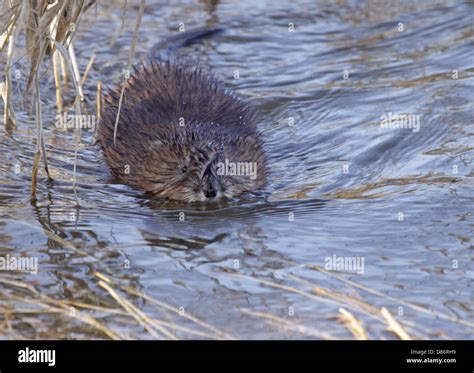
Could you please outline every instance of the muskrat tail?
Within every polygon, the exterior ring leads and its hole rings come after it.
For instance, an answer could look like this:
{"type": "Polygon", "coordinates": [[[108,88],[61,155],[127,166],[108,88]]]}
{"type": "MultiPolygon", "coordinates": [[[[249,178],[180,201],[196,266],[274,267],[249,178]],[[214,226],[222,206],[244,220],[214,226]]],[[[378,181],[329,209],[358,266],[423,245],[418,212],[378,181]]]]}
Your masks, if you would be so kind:
{"type": "Polygon", "coordinates": [[[179,33],[175,35],[171,35],[167,37],[153,46],[148,53],[148,57],[150,61],[168,61],[179,48],[192,44],[202,39],[223,31],[223,28],[215,28],[211,29],[202,27],[200,28],[195,28],[191,30],[179,33]]]}

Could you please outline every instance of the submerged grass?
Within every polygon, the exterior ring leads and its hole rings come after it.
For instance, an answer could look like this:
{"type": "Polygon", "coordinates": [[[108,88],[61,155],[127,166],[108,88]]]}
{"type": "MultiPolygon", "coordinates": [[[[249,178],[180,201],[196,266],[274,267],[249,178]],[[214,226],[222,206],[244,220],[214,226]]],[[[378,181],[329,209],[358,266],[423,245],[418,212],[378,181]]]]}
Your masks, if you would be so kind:
{"type": "MultiPolygon", "coordinates": [[[[405,317],[396,318],[389,310],[389,308],[407,307],[419,314],[423,314],[433,320],[438,319],[446,320],[456,324],[461,324],[474,332],[474,323],[464,320],[387,295],[348,279],[341,275],[328,271],[317,265],[307,264],[302,266],[288,261],[284,263],[317,271],[331,278],[342,282],[348,286],[344,291],[337,291],[332,288],[324,288],[304,278],[282,271],[275,271],[270,279],[246,275],[233,270],[222,270],[221,273],[236,278],[257,283],[264,287],[279,289],[288,295],[297,295],[313,300],[316,310],[320,302],[338,307],[339,314],[332,318],[343,324],[355,339],[385,339],[384,334],[369,332],[360,317],[375,321],[369,324],[372,328],[378,325],[398,339],[404,340],[419,339],[429,339],[434,337],[449,338],[445,333],[428,329],[421,325],[411,322],[405,317]],[[369,303],[356,291],[361,290],[377,297],[387,306],[380,307],[369,303]],[[293,282],[291,285],[279,280],[274,280],[275,274],[293,282]],[[295,283],[303,286],[293,285],[295,283]],[[357,296],[351,295],[355,292],[357,296]]],[[[284,329],[288,329],[285,322],[275,323],[278,317],[270,313],[246,310],[245,313],[251,313],[284,329]]],[[[332,339],[318,330],[312,334],[318,334],[326,339],[332,339]]],[[[302,332],[302,334],[310,335],[308,333],[302,332]]]]}
{"type": "MultiPolygon", "coordinates": [[[[187,339],[239,339],[239,331],[234,328],[232,333],[222,330],[187,312],[182,312],[179,307],[152,297],[101,272],[93,273],[98,290],[93,295],[94,302],[71,299],[57,299],[53,296],[43,294],[32,285],[20,280],[0,277],[0,338],[20,339],[25,338],[73,338],[74,330],[81,330],[88,338],[103,339],[162,339],[166,340],[187,339]],[[59,320],[60,328],[48,328],[49,319],[41,319],[49,314],[55,314],[59,320]],[[49,329],[48,335],[24,333],[29,329],[39,331],[49,329]],[[29,319],[30,315],[35,315],[35,319],[29,319]],[[31,328],[25,328],[26,323],[31,328]]],[[[230,276],[245,281],[252,281],[262,286],[277,289],[282,292],[281,296],[292,294],[310,299],[314,302],[314,310],[319,309],[320,302],[334,306],[335,313],[315,315],[319,322],[312,319],[278,315],[270,312],[245,307],[238,309],[243,316],[262,321],[275,331],[283,331],[295,338],[312,338],[328,340],[341,339],[387,339],[391,333],[392,338],[404,340],[419,339],[429,339],[435,336],[445,339],[450,338],[443,333],[428,329],[403,317],[396,318],[389,310],[405,301],[394,298],[381,307],[367,302],[361,295],[347,289],[340,291],[322,287],[301,277],[277,271],[273,275],[286,275],[287,280],[301,284],[302,286],[283,284],[282,280],[260,278],[256,276],[248,276],[232,270],[219,271],[224,276],[230,276]]],[[[428,314],[436,318],[438,314],[433,311],[428,314]]],[[[358,284],[351,282],[354,289],[358,284]]],[[[451,322],[461,322],[453,318],[451,322]]],[[[365,288],[369,293],[373,289],[365,288]]]]}
{"type": "Polygon", "coordinates": [[[51,338],[58,339],[68,338],[67,334],[78,328],[77,321],[81,325],[80,330],[87,331],[87,335],[97,339],[111,339],[118,340],[142,338],[147,335],[150,339],[159,339],[174,340],[186,338],[213,339],[235,339],[232,335],[225,333],[194,316],[187,314],[181,315],[178,308],[152,298],[141,293],[123,287],[113,280],[101,273],[95,273],[98,286],[106,290],[106,294],[102,295],[104,303],[111,305],[105,306],[66,299],[57,299],[41,293],[30,284],[13,279],[0,278],[0,338],[19,339],[51,338]],[[56,314],[60,318],[62,334],[56,335],[51,331],[48,335],[30,334],[24,335],[25,330],[34,330],[38,333],[46,328],[41,317],[49,314],[56,314]],[[159,318],[148,315],[137,307],[134,303],[145,301],[158,307],[163,316],[159,318]],[[124,334],[123,329],[138,328],[137,335],[130,334],[124,334]],[[111,315],[115,316],[115,326],[111,326],[106,318],[111,315]],[[185,326],[180,323],[179,318],[185,318],[190,326],[185,326]],[[32,315],[36,316],[33,321],[26,317],[32,315]],[[120,323],[117,323],[117,317],[120,317],[120,323]],[[29,324],[29,329],[24,325],[29,324]]]}
{"type": "MultiPolygon", "coordinates": [[[[177,305],[170,304],[138,290],[127,281],[127,286],[122,283],[123,278],[109,275],[114,272],[102,262],[102,271],[96,270],[92,275],[97,289],[89,289],[91,296],[86,299],[69,299],[43,294],[33,285],[14,277],[0,276],[0,338],[75,338],[77,328],[89,338],[118,339],[150,338],[155,339],[239,339],[239,331],[235,329],[230,333],[215,326],[188,312],[182,312],[177,305]],[[60,327],[51,327],[49,314],[55,314],[60,327]],[[49,334],[33,334],[47,329],[49,334]],[[33,320],[27,317],[35,314],[33,320]],[[25,334],[28,329],[34,331],[25,334]]],[[[384,339],[391,335],[395,338],[406,340],[412,339],[447,338],[446,334],[427,329],[423,326],[409,321],[407,317],[395,317],[389,310],[403,305],[434,320],[439,318],[460,324],[474,331],[472,323],[387,295],[315,265],[305,264],[305,269],[316,271],[333,280],[331,288],[325,287],[318,283],[282,270],[273,270],[271,276],[248,275],[232,270],[218,270],[221,276],[230,276],[243,282],[253,282],[263,287],[277,289],[280,297],[293,296],[303,297],[312,301],[316,311],[322,302],[332,307],[334,312],[326,315],[315,313],[315,319],[283,316],[249,307],[240,308],[241,315],[253,318],[255,322],[262,321],[275,331],[283,331],[299,338],[336,339],[340,338],[369,339],[384,339]],[[377,306],[366,301],[362,293],[373,294],[382,306],[377,306]],[[342,289],[339,283],[347,286],[342,289]],[[341,334],[345,327],[346,332],[341,334]]],[[[63,247],[65,255],[73,255],[88,261],[101,261],[88,248],[81,248],[43,227],[48,237],[63,247]]],[[[296,269],[302,266],[280,258],[282,264],[287,264],[296,269]]],[[[31,229],[42,229],[32,224],[31,229]]]]}

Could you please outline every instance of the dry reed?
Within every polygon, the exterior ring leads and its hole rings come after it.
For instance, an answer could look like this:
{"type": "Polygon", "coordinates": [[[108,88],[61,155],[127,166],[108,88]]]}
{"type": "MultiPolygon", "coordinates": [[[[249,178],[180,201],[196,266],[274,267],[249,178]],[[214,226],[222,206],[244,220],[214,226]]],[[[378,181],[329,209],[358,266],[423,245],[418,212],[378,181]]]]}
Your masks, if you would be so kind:
{"type": "MultiPolygon", "coordinates": [[[[4,0],[0,6],[1,21],[0,32],[0,52],[7,48],[7,58],[4,72],[5,80],[2,84],[2,96],[4,103],[3,121],[6,128],[16,125],[16,119],[12,97],[12,90],[11,75],[15,57],[17,41],[20,32],[24,33],[26,48],[25,53],[29,61],[29,70],[26,82],[24,97],[34,88],[34,103],[36,122],[36,149],[31,179],[31,192],[30,197],[33,202],[36,198],[36,194],[40,159],[43,158],[46,175],[50,179],[46,150],[44,143],[40,87],[39,80],[40,71],[45,61],[46,57],[51,58],[56,89],[56,105],[59,112],[63,110],[61,79],[65,88],[69,80],[73,81],[76,94],[75,106],[76,111],[80,112],[80,103],[84,98],[82,86],[86,77],[80,78],[77,60],[74,52],[73,39],[83,14],[96,1],[76,0],[51,1],[47,0],[4,0]]],[[[76,143],[73,189],[78,203],[75,187],[76,183],[75,172],[77,160],[77,141],[76,143]]]]}

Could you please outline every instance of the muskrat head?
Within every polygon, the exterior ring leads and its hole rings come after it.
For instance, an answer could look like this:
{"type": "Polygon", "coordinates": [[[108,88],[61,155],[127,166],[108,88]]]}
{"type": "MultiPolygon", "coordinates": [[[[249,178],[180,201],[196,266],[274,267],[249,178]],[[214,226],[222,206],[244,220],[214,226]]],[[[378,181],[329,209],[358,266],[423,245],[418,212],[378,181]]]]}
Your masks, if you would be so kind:
{"type": "Polygon", "coordinates": [[[214,200],[225,197],[230,198],[235,197],[243,193],[257,189],[265,183],[266,178],[265,169],[265,157],[258,135],[220,136],[202,129],[197,133],[192,133],[166,140],[160,139],[151,143],[150,153],[145,162],[144,168],[149,176],[149,180],[153,186],[151,192],[156,195],[176,200],[189,202],[214,200]]]}

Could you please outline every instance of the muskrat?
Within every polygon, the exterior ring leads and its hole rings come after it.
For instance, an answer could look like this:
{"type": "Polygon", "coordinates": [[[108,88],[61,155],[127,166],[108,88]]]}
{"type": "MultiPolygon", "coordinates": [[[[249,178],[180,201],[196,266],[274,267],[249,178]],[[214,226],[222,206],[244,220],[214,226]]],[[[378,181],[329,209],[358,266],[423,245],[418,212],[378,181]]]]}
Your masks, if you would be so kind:
{"type": "MultiPolygon", "coordinates": [[[[199,66],[187,60],[169,58],[161,59],[152,54],[148,62],[134,67],[134,71],[126,82],[116,135],[114,143],[114,129],[119,103],[121,87],[114,88],[106,97],[98,129],[97,139],[112,174],[118,181],[143,190],[155,196],[188,202],[203,201],[236,197],[246,192],[255,192],[265,185],[267,175],[265,154],[261,135],[257,129],[255,109],[228,89],[218,80],[199,66]]],[[[179,44],[186,45],[191,37],[196,40],[196,32],[178,37],[179,44]]],[[[210,32],[197,33],[198,37],[210,32]]]]}

